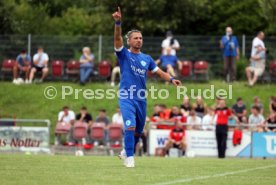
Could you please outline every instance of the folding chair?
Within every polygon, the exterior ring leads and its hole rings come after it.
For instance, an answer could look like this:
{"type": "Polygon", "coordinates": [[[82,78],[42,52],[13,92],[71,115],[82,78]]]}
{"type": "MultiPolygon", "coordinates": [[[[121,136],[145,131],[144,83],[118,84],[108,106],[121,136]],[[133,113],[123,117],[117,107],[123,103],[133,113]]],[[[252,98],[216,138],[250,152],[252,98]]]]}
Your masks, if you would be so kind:
{"type": "Polygon", "coordinates": [[[55,79],[57,78],[62,79],[62,78],[64,74],[64,61],[60,60],[54,60],[54,62],[53,60],[51,64],[52,74],[52,78],[55,79]]]}
{"type": "Polygon", "coordinates": [[[104,141],[105,137],[105,127],[104,123],[93,123],[93,125],[91,127],[90,136],[93,141],[104,141]]]}
{"type": "Polygon", "coordinates": [[[122,126],[117,124],[111,124],[109,127],[109,140],[111,144],[110,146],[113,148],[116,148],[121,147],[122,139],[123,135],[122,134],[122,126]]]}
{"type": "MultiPolygon", "coordinates": [[[[88,124],[84,122],[82,122],[78,121],[74,123],[73,130],[73,138],[76,140],[82,140],[86,138],[87,134],[88,124]]],[[[86,143],[81,143],[84,144],[86,143]]]]}
{"type": "Polygon", "coordinates": [[[107,79],[109,76],[110,78],[111,72],[111,66],[109,62],[107,61],[103,61],[98,64],[99,77],[107,79]]]}
{"type": "Polygon", "coordinates": [[[269,65],[269,72],[271,81],[274,82],[276,81],[276,61],[271,61],[269,65]]]}
{"type": "Polygon", "coordinates": [[[195,80],[199,80],[203,79],[203,80],[207,81],[209,80],[208,67],[208,62],[204,61],[198,61],[196,62],[195,62],[194,66],[194,70],[195,80]]]}
{"type": "Polygon", "coordinates": [[[16,62],[15,60],[11,59],[5,59],[2,63],[1,74],[2,72],[2,80],[4,79],[7,74],[10,78],[11,77],[13,76],[13,68],[16,62]]]}
{"type": "Polygon", "coordinates": [[[68,79],[72,79],[74,81],[78,79],[79,79],[80,69],[80,62],[79,62],[75,60],[69,60],[66,65],[66,72],[68,79]]]}
{"type": "Polygon", "coordinates": [[[190,61],[183,61],[182,64],[181,74],[182,78],[186,79],[191,77],[192,75],[192,62],[190,61]]]}

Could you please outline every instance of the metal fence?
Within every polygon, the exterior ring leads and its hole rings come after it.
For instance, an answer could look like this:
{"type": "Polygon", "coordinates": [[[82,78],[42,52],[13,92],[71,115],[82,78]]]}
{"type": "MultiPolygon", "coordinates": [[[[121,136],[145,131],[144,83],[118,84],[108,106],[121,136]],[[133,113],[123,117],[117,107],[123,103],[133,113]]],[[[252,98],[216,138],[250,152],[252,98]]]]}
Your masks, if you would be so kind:
{"type": "MultiPolygon", "coordinates": [[[[81,55],[81,49],[85,46],[89,46],[96,58],[96,61],[107,60],[115,63],[115,57],[113,51],[113,36],[101,36],[103,35],[95,36],[48,36],[32,35],[0,35],[0,62],[7,58],[15,58],[22,49],[27,49],[29,54],[33,55],[35,53],[38,46],[43,46],[48,54],[51,60],[57,59],[67,61],[70,59],[74,59],[78,60],[81,55]]],[[[180,42],[181,47],[177,54],[181,60],[189,60],[194,61],[201,60],[205,60],[209,62],[211,67],[211,72],[216,75],[221,73],[222,59],[222,53],[219,47],[219,42],[222,36],[192,36],[189,35],[185,36],[176,36],[176,39],[180,42]]],[[[164,38],[162,37],[144,37],[144,41],[143,52],[150,54],[155,59],[159,58],[161,51],[161,43],[164,38]]],[[[243,36],[237,36],[239,42],[241,55],[248,59],[250,55],[253,36],[241,35],[243,36]]],[[[266,61],[270,61],[276,58],[276,37],[272,36],[266,37],[265,41],[266,47],[270,50],[266,61]]]]}

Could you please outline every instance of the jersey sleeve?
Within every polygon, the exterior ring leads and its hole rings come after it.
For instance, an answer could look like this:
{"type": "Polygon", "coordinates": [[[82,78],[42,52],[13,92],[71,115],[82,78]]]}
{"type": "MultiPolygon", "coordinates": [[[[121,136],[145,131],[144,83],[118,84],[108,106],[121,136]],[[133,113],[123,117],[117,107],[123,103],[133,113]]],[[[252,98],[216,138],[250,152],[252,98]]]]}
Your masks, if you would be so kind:
{"type": "Polygon", "coordinates": [[[148,69],[150,71],[153,73],[154,73],[159,69],[155,62],[152,58],[153,57],[149,57],[150,59],[150,61],[148,69]]]}
{"type": "Polygon", "coordinates": [[[125,57],[127,50],[123,45],[121,48],[114,48],[114,49],[116,53],[116,55],[119,60],[119,61],[123,59],[125,57]]]}

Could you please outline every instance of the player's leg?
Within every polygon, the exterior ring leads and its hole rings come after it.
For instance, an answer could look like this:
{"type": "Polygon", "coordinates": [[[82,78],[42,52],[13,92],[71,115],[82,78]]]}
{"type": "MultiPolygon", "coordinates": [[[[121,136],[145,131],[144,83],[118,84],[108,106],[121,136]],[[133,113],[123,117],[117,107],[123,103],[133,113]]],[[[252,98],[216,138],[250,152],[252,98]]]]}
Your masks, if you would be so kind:
{"type": "Polygon", "coordinates": [[[137,143],[138,143],[140,138],[143,133],[146,119],[146,102],[140,101],[135,101],[136,115],[136,124],[135,135],[135,139],[134,148],[136,147],[137,143]]]}

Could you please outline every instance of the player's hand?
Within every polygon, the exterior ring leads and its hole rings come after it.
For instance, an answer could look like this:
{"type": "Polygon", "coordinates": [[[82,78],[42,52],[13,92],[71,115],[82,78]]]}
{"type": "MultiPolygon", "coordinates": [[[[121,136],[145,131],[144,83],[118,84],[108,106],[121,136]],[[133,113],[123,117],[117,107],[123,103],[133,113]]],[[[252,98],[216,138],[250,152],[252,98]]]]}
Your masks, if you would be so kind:
{"type": "Polygon", "coordinates": [[[172,81],[173,85],[178,86],[182,84],[181,81],[174,79],[172,81]]]}
{"type": "Polygon", "coordinates": [[[122,16],[121,15],[121,10],[119,6],[118,9],[115,13],[112,14],[113,19],[116,21],[120,21],[122,16]]]}

